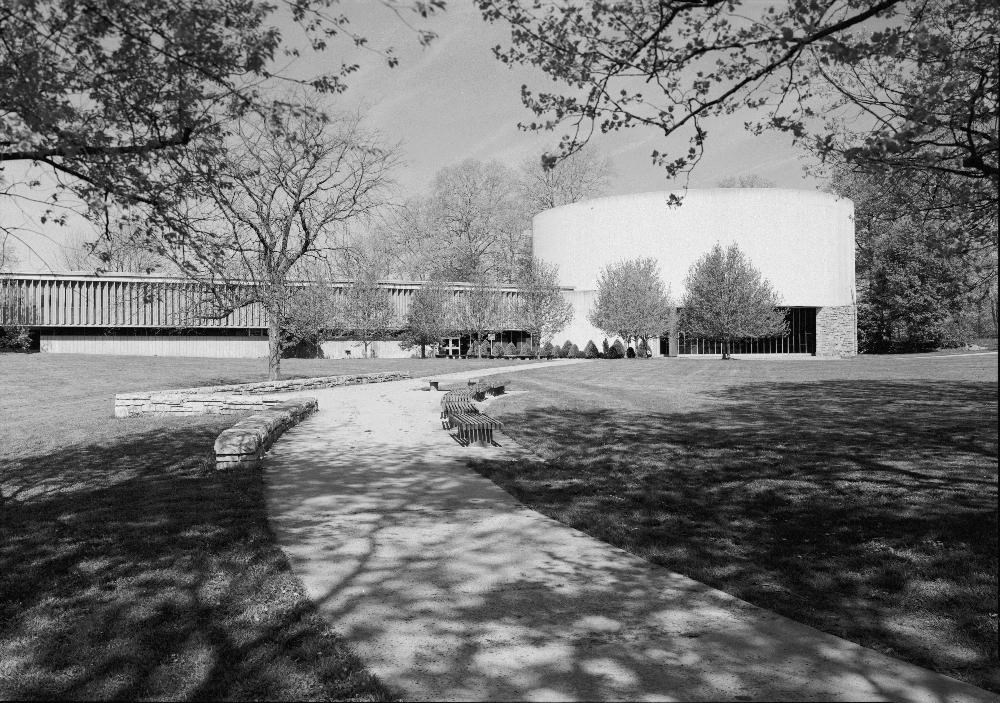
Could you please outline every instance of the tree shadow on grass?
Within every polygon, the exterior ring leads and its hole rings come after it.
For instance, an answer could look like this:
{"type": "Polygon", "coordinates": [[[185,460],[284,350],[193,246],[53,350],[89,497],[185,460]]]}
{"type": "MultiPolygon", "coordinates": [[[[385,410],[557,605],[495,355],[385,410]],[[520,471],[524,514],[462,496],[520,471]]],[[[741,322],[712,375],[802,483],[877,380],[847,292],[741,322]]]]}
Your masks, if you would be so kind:
{"type": "Polygon", "coordinates": [[[713,391],[708,403],[689,413],[613,412],[546,407],[500,413],[510,433],[524,445],[540,448],[546,462],[476,462],[473,467],[533,508],[596,537],[748,601],[823,630],[998,692],[997,664],[997,383],[829,381],[825,382],[753,384],[713,391]]]}
{"type": "MultiPolygon", "coordinates": [[[[908,666],[776,616],[570,530],[519,505],[495,485],[466,470],[469,455],[481,452],[456,448],[440,434],[413,433],[410,443],[372,431],[366,440],[320,415],[291,430],[265,462],[269,500],[277,535],[311,596],[379,676],[415,700],[808,700],[851,699],[954,701],[991,700],[987,695],[921,669],[908,666]]],[[[436,404],[431,396],[426,404],[429,415],[436,404]]]]}
{"type": "Polygon", "coordinates": [[[385,697],[386,689],[370,676],[317,615],[290,572],[284,556],[275,545],[267,523],[260,472],[215,472],[211,445],[219,431],[234,421],[230,418],[151,422],[124,436],[5,463],[3,468],[4,494],[0,530],[0,699],[55,698],[275,699],[385,697]]]}

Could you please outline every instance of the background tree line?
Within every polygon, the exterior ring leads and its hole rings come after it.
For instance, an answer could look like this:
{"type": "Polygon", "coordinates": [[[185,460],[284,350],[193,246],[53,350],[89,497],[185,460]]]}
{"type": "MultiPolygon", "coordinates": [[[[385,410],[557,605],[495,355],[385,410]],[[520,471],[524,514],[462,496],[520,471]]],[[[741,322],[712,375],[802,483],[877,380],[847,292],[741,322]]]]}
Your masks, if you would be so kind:
{"type": "MultiPolygon", "coordinates": [[[[142,249],[211,286],[246,274],[261,282],[272,311],[289,310],[287,281],[323,269],[339,277],[378,258],[353,256],[361,244],[381,256],[379,268],[411,277],[513,282],[528,267],[527,222],[540,209],[601,193],[607,168],[572,166],[592,133],[640,127],[690,139],[686,153],[659,146],[650,156],[670,176],[688,173],[699,161],[707,138],[704,119],[744,108],[760,113],[749,128],[784,130],[831,170],[834,192],[851,193],[864,217],[857,247],[863,346],[875,350],[947,339],[969,324],[969,309],[995,322],[998,182],[998,73],[995,38],[1000,34],[1000,7],[987,0],[884,0],[866,5],[840,0],[777,4],[764,12],[733,2],[538,4],[516,0],[476,0],[485,20],[510,26],[511,45],[495,50],[500,61],[536,66],[556,82],[546,91],[523,90],[523,100],[537,118],[527,129],[565,129],[557,149],[517,171],[495,163],[467,162],[441,170],[430,191],[368,227],[376,240],[349,241],[360,223],[384,204],[393,151],[347,116],[330,116],[315,107],[314,97],[342,92],[359,66],[350,62],[307,78],[282,75],[282,65],[302,53],[322,53],[338,41],[370,48],[391,66],[398,62],[391,47],[372,47],[328,1],[184,3],[28,0],[0,12],[0,200],[34,197],[39,179],[10,180],[9,164],[30,164],[46,170],[59,183],[43,221],[65,222],[63,193],[73,192],[107,244],[94,250],[104,267],[116,268],[129,250],[142,249]],[[308,188],[286,198],[283,210],[269,217],[270,234],[254,231],[246,194],[254,130],[280,129],[285,140],[310,133],[309,120],[323,125],[327,140],[351,134],[338,182],[328,182],[325,193],[348,208],[320,228],[309,222],[331,203],[308,188]],[[276,12],[290,12],[299,37],[284,36],[274,22],[276,12]],[[278,84],[301,86],[300,94],[275,91],[278,84]],[[893,184],[899,192],[887,193],[873,184],[893,184]]],[[[426,45],[434,34],[408,21],[445,10],[443,0],[381,0],[426,45]]],[[[0,222],[6,251],[12,237],[29,246],[24,234],[0,222]]],[[[241,302],[216,292],[217,315],[241,302]]],[[[297,149],[303,169],[318,154],[312,153],[297,149]]]]}

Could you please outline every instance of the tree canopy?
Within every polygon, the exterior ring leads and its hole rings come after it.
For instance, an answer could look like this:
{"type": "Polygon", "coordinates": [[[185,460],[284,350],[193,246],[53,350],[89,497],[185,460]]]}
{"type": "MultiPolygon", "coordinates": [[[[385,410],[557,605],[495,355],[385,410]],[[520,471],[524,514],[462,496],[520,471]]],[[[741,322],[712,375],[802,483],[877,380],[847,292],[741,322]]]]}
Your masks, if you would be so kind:
{"type": "Polygon", "coordinates": [[[563,296],[558,283],[558,267],[533,257],[523,277],[518,283],[519,292],[514,324],[530,333],[537,357],[541,352],[541,345],[552,339],[555,334],[563,329],[572,321],[574,313],[572,305],[563,296]]]}
{"type": "Polygon", "coordinates": [[[651,258],[638,258],[610,264],[601,271],[597,284],[597,297],[587,317],[591,324],[610,336],[620,336],[626,345],[632,339],[648,341],[650,337],[668,332],[674,324],[675,308],[668,289],[661,279],[658,260],[651,258]]]}
{"type": "Polygon", "coordinates": [[[269,375],[278,378],[283,339],[281,331],[295,314],[300,279],[313,269],[320,272],[309,280],[323,280],[327,255],[340,244],[334,236],[340,227],[364,216],[382,204],[388,173],[395,159],[391,151],[381,146],[377,136],[363,129],[357,116],[345,115],[333,118],[316,110],[279,106],[270,110],[245,114],[234,128],[237,136],[227,142],[225,151],[188,177],[185,195],[157,212],[162,216],[142,233],[148,246],[155,247],[188,276],[205,284],[212,293],[209,308],[215,315],[225,315],[237,308],[256,302],[266,310],[269,323],[269,375]],[[179,240],[169,236],[178,230],[192,235],[179,240]]]}
{"type": "Polygon", "coordinates": [[[775,183],[761,176],[752,173],[738,176],[729,176],[719,180],[716,185],[720,188],[775,188],[775,183]]]}
{"type": "Polygon", "coordinates": [[[839,164],[833,171],[829,190],[854,200],[859,346],[866,353],[927,348],[943,343],[958,343],[995,332],[997,312],[997,212],[986,207],[941,208],[942,200],[949,201],[957,177],[948,173],[920,174],[913,178],[888,177],[883,168],[871,173],[869,165],[839,164]]]}
{"type": "Polygon", "coordinates": [[[1000,32],[1000,8],[994,0],[881,0],[869,3],[856,0],[791,1],[745,7],[739,0],[636,2],[541,3],[524,0],[476,0],[484,19],[510,25],[511,44],[494,48],[501,62],[535,66],[556,81],[557,88],[535,91],[524,85],[521,98],[535,117],[525,128],[564,131],[557,151],[547,156],[549,164],[578,150],[596,131],[607,132],[643,126],[666,136],[686,135],[687,151],[658,148],[650,155],[671,177],[689,172],[702,156],[707,135],[705,119],[749,107],[761,116],[747,127],[787,131],[822,157],[838,155],[850,161],[880,164],[894,169],[949,173],[968,180],[973,191],[989,191],[996,202],[998,70],[996,38],[1000,32]]]}
{"type": "Polygon", "coordinates": [[[547,168],[536,158],[531,158],[522,163],[520,170],[520,186],[521,196],[531,215],[552,208],[603,195],[607,192],[613,167],[610,159],[588,146],[562,160],[555,167],[547,168]]]}
{"type": "MultiPolygon", "coordinates": [[[[0,167],[17,162],[42,164],[82,198],[96,220],[110,202],[159,208],[183,192],[186,172],[217,157],[234,120],[273,101],[269,94],[276,81],[299,84],[313,91],[338,93],[358,67],[355,63],[322,62],[329,70],[305,77],[283,71],[301,53],[321,52],[335,39],[373,50],[392,66],[398,61],[390,47],[369,47],[367,39],[352,30],[347,14],[335,11],[339,0],[177,0],[82,0],[74,3],[55,0],[25,0],[0,6],[0,167]],[[276,23],[280,15],[299,36],[284,36],[276,23]]],[[[407,12],[425,17],[444,8],[444,0],[381,0],[381,4],[408,22],[407,12]]],[[[19,196],[40,182],[14,183],[0,169],[0,198],[19,196]]],[[[434,33],[417,28],[419,41],[431,42],[434,33]]]]}
{"type": "Polygon", "coordinates": [[[687,335],[722,341],[722,359],[728,359],[731,342],[737,339],[786,335],[787,329],[783,313],[776,309],[781,303],[780,297],[735,243],[724,250],[718,242],[711,251],[692,264],[685,280],[685,291],[679,328],[687,335]]]}
{"type": "Polygon", "coordinates": [[[402,267],[410,276],[466,282],[481,277],[508,283],[517,279],[530,257],[530,222],[524,203],[519,196],[518,174],[501,162],[467,159],[459,163],[440,169],[435,176],[430,192],[425,196],[412,199],[397,214],[391,234],[403,260],[402,267]]]}
{"type": "Polygon", "coordinates": [[[398,325],[393,304],[388,291],[373,277],[363,273],[354,278],[345,288],[337,306],[336,314],[339,327],[346,333],[351,335],[363,344],[363,357],[368,358],[370,346],[374,341],[388,333],[392,328],[398,325]]]}
{"type": "Polygon", "coordinates": [[[452,304],[454,292],[437,281],[428,281],[415,291],[411,299],[405,322],[406,343],[420,346],[421,358],[426,357],[426,346],[438,344],[451,331],[454,324],[452,304]]]}

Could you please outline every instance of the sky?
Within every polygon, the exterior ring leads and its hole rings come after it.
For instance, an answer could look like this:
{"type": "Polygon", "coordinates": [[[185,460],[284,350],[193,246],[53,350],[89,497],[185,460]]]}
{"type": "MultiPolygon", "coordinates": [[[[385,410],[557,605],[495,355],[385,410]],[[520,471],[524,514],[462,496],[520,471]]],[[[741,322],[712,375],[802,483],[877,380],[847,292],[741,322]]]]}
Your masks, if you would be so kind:
{"type": "MultiPolygon", "coordinates": [[[[491,47],[509,42],[509,30],[504,26],[487,24],[467,0],[452,0],[446,13],[424,23],[440,35],[428,48],[420,47],[408,29],[370,1],[356,0],[343,3],[357,29],[390,41],[402,59],[398,68],[387,69],[375,61],[366,61],[343,100],[349,105],[367,105],[369,122],[393,141],[401,141],[407,163],[397,176],[404,190],[416,194],[426,189],[436,170],[468,158],[484,160],[496,159],[514,166],[527,158],[536,158],[557,145],[560,132],[523,132],[516,127],[520,121],[531,121],[533,115],[520,103],[521,84],[537,89],[552,86],[551,80],[538,71],[522,67],[509,68],[494,58],[491,47]]],[[[792,146],[790,137],[773,133],[755,137],[743,129],[743,123],[754,116],[746,112],[706,122],[709,135],[705,157],[689,181],[689,187],[712,187],[725,176],[756,173],[784,187],[815,189],[817,182],[804,176],[799,151],[792,146]]],[[[683,184],[667,181],[664,171],[650,163],[652,150],[685,152],[689,145],[683,135],[669,142],[652,130],[639,128],[606,135],[597,134],[590,143],[613,160],[615,171],[609,195],[669,189],[683,184]]]]}
{"type": "MultiPolygon", "coordinates": [[[[372,46],[392,46],[401,62],[392,69],[375,52],[345,48],[345,43],[334,43],[324,53],[307,55],[285,69],[289,75],[305,77],[339,66],[342,61],[357,61],[362,68],[350,76],[348,91],[328,99],[329,110],[362,111],[368,128],[378,131],[388,144],[397,144],[402,159],[393,176],[401,199],[426,193],[437,171],[466,159],[499,160],[514,168],[527,159],[535,159],[558,144],[560,132],[525,132],[517,128],[519,121],[530,121],[533,116],[520,102],[521,85],[545,89],[552,81],[532,68],[506,66],[494,58],[491,47],[509,42],[509,30],[503,26],[486,24],[468,0],[449,0],[446,12],[424,21],[415,16],[411,20],[439,34],[429,47],[421,47],[414,32],[375,0],[342,0],[339,7],[351,20],[352,29],[367,37],[372,46]]],[[[815,189],[819,183],[804,174],[802,156],[786,135],[770,133],[754,137],[742,127],[754,114],[739,113],[706,122],[708,134],[705,155],[688,181],[689,188],[714,187],[723,177],[754,173],[772,181],[780,188],[815,189]]],[[[608,195],[680,188],[684,183],[668,181],[663,170],[651,164],[650,153],[654,150],[683,153],[689,147],[684,136],[669,140],[649,129],[638,128],[606,135],[597,134],[590,143],[612,161],[614,170],[608,195]]],[[[17,209],[4,205],[4,222],[19,221],[37,234],[27,236],[38,255],[19,247],[20,271],[41,271],[57,267],[60,241],[91,230],[83,218],[71,218],[66,227],[39,224],[40,209],[29,204],[17,209]]],[[[295,34],[291,26],[281,27],[286,37],[295,34]]]]}

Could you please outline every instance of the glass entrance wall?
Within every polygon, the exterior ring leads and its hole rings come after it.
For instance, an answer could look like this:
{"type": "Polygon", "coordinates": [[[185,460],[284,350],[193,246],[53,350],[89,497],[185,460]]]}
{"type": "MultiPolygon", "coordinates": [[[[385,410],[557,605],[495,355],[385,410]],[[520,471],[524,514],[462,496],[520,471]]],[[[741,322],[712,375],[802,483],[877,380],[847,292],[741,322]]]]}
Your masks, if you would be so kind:
{"type": "MultiPolygon", "coordinates": [[[[786,309],[785,319],[788,326],[788,334],[782,337],[751,338],[733,341],[730,346],[730,354],[816,354],[816,308],[808,307],[792,307],[786,309]]],[[[722,342],[718,340],[689,337],[679,333],[678,338],[679,354],[722,354],[722,342]]]]}
{"type": "MultiPolygon", "coordinates": [[[[501,356],[505,347],[512,343],[518,352],[523,344],[531,344],[531,336],[526,332],[519,330],[501,330],[483,335],[481,343],[490,350],[483,355],[501,356]],[[494,337],[491,341],[488,336],[494,337]]],[[[443,337],[438,351],[438,356],[477,356],[476,339],[468,334],[457,337],[443,337]]]]}

